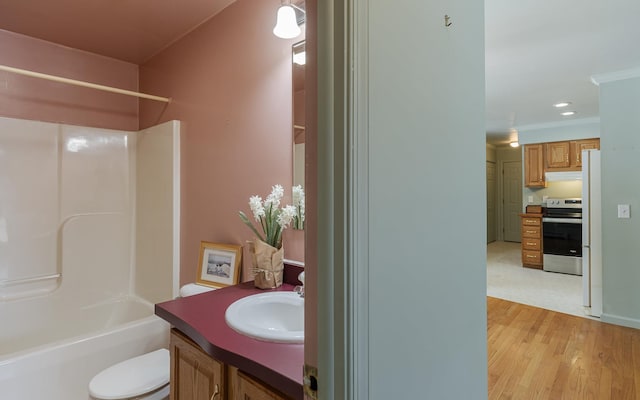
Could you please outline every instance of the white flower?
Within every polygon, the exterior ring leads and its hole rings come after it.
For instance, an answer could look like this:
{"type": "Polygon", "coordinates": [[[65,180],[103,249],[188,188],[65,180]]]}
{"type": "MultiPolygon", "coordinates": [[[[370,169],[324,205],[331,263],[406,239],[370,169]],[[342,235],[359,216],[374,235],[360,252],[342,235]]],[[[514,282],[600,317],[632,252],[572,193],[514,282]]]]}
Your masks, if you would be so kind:
{"type": "Polygon", "coordinates": [[[277,221],[278,223],[283,229],[288,227],[291,223],[297,214],[296,206],[288,205],[281,209],[282,210],[278,217],[277,221]]]}
{"type": "Polygon", "coordinates": [[[264,217],[265,215],[265,210],[262,204],[262,199],[261,197],[256,195],[257,196],[252,196],[249,200],[249,204],[253,214],[256,221],[260,221],[260,217],[264,217]]]}
{"type": "Polygon", "coordinates": [[[255,195],[250,197],[249,204],[254,217],[258,224],[254,225],[249,219],[244,212],[239,211],[239,215],[242,222],[249,227],[258,239],[278,249],[282,247],[282,231],[292,224],[294,229],[304,229],[304,192],[301,186],[297,186],[293,188],[294,205],[290,205],[280,208],[280,204],[284,194],[284,188],[280,185],[274,185],[271,192],[263,202],[260,196],[255,195]]]}
{"type": "Polygon", "coordinates": [[[304,207],[304,199],[305,201],[304,194],[304,190],[303,190],[301,185],[297,185],[292,188],[293,198],[293,205],[297,207],[300,206],[304,207]]]}
{"type": "Polygon", "coordinates": [[[264,203],[264,208],[270,208],[274,210],[280,206],[280,202],[284,194],[284,188],[280,185],[274,185],[272,188],[272,192],[268,195],[264,203]]]}
{"type": "Polygon", "coordinates": [[[294,219],[293,226],[296,229],[304,229],[305,211],[305,198],[304,191],[301,185],[297,185],[292,188],[293,195],[293,199],[294,207],[296,207],[296,215],[294,219]]]}

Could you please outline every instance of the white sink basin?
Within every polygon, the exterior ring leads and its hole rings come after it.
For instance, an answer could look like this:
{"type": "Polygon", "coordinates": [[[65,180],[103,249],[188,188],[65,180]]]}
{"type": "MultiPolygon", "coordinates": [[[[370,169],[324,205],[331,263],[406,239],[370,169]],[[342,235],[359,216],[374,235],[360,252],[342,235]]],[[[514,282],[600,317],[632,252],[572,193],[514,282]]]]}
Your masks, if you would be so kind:
{"type": "Polygon", "coordinates": [[[304,300],[299,294],[292,292],[267,292],[245,297],[231,304],[226,310],[225,317],[227,324],[238,333],[263,341],[282,343],[304,343],[304,300]]]}

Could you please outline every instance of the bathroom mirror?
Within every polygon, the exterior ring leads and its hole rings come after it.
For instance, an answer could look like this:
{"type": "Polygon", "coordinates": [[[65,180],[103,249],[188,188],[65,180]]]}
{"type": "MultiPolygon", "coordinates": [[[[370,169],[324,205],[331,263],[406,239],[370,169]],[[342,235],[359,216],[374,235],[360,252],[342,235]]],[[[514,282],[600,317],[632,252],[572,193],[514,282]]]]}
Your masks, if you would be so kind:
{"type": "Polygon", "coordinates": [[[293,152],[293,185],[301,185],[304,189],[305,185],[305,60],[306,56],[305,49],[305,40],[292,45],[292,91],[293,97],[292,106],[293,124],[292,128],[293,152]]]}

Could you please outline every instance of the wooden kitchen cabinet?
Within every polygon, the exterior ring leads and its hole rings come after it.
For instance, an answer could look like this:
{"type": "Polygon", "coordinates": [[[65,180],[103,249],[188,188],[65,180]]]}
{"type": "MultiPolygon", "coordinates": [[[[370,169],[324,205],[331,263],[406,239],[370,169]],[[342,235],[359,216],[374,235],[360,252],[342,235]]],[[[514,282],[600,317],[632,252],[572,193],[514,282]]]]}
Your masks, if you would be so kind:
{"type": "Polygon", "coordinates": [[[525,186],[528,187],[545,187],[546,185],[544,174],[544,161],[543,144],[531,144],[524,146],[524,154],[525,186]]]}
{"type": "Polygon", "coordinates": [[[547,170],[555,168],[567,168],[571,166],[571,143],[568,141],[564,141],[562,142],[558,142],[544,143],[545,150],[546,168],[547,170]]]}
{"type": "Polygon", "coordinates": [[[545,171],[549,172],[564,171],[580,171],[582,165],[581,154],[582,150],[595,149],[600,149],[600,138],[579,140],[544,143],[545,149],[545,171]]]}
{"type": "Polygon", "coordinates": [[[221,362],[213,358],[202,350],[197,344],[176,329],[172,329],[170,339],[171,368],[170,373],[170,400],[291,400],[291,398],[272,388],[268,385],[230,365],[221,362]]]}
{"type": "Polygon", "coordinates": [[[543,265],[543,254],[542,231],[542,214],[524,213],[526,214],[520,214],[521,220],[521,253],[523,266],[531,268],[542,269],[543,265]]]}
{"type": "Polygon", "coordinates": [[[573,156],[573,162],[576,167],[582,167],[582,150],[600,149],[600,139],[595,139],[590,139],[574,141],[572,142],[573,156]]]}

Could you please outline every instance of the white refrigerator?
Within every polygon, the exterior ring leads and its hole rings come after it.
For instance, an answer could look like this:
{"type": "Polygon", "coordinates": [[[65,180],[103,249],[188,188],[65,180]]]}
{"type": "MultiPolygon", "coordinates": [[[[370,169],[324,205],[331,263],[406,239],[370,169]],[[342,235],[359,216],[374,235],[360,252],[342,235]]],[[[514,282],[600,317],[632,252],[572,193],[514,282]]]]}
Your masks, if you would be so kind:
{"type": "Polygon", "coordinates": [[[600,150],[583,150],[582,155],[582,234],[583,287],[583,303],[589,314],[595,317],[600,317],[603,311],[602,300],[602,229],[601,222],[602,218],[601,191],[600,150]]]}

